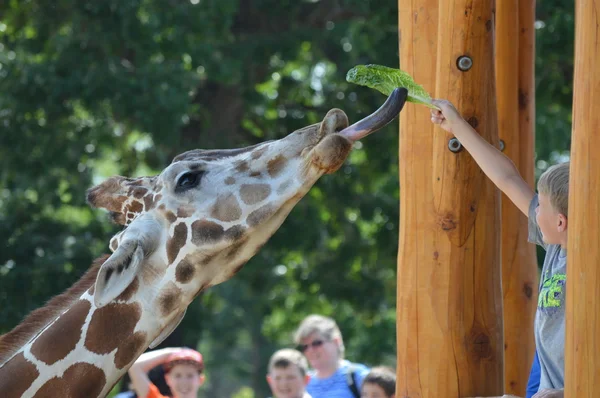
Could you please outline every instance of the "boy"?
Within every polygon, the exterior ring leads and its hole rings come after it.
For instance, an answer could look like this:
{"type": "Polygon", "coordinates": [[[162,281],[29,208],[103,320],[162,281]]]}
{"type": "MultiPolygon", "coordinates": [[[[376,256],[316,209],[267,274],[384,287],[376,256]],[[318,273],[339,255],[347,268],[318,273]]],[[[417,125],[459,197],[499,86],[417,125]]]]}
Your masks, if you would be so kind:
{"type": "Polygon", "coordinates": [[[165,371],[165,380],[170,389],[174,398],[196,398],[198,390],[204,381],[204,367],[202,355],[198,352],[194,350],[186,348],[166,348],[144,353],[137,359],[128,371],[132,383],[138,397],[143,398],[165,398],[147,376],[148,371],[156,366],[163,364],[165,371]]]}
{"type": "Polygon", "coordinates": [[[533,191],[522,178],[511,160],[482,138],[460,115],[450,102],[443,100],[435,100],[432,102],[442,110],[431,110],[431,121],[454,135],[468,151],[483,171],[492,181],[529,219],[529,241],[542,246],[546,252],[540,283],[539,298],[534,327],[537,354],[539,359],[541,372],[539,390],[535,397],[554,398],[563,397],[564,381],[565,299],[568,197],[569,181],[569,163],[558,164],[548,169],[538,180],[538,195],[533,191]]]}
{"type": "Polygon", "coordinates": [[[282,349],[274,353],[269,362],[267,380],[272,392],[274,398],[311,398],[305,391],[306,386],[310,380],[307,374],[308,368],[308,363],[301,353],[292,349],[282,349]]]}
{"type": "Polygon", "coordinates": [[[364,379],[361,391],[361,398],[395,398],[396,378],[395,372],[390,368],[379,366],[381,367],[374,367],[367,375],[364,379]]]}

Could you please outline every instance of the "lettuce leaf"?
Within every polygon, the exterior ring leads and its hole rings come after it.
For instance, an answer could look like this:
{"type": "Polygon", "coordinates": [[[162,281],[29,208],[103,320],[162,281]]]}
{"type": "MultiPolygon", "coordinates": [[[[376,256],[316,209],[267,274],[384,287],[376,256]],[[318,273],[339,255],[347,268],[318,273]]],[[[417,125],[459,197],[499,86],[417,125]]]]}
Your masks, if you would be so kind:
{"type": "Polygon", "coordinates": [[[370,64],[372,65],[358,65],[347,72],[346,79],[348,82],[369,87],[378,90],[388,97],[396,87],[405,87],[408,91],[407,101],[427,106],[427,107],[440,110],[439,108],[431,103],[431,97],[423,87],[414,82],[413,78],[407,73],[398,69],[390,68],[385,66],[370,64]]]}

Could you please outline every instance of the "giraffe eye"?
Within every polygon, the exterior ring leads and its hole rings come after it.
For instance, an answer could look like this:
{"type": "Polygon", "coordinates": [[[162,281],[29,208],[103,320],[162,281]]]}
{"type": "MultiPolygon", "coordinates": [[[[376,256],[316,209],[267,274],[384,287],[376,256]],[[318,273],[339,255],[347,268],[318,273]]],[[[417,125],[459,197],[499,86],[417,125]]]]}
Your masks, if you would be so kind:
{"type": "Polygon", "coordinates": [[[196,187],[200,182],[203,172],[195,171],[197,172],[189,172],[184,174],[178,179],[176,187],[176,191],[180,192],[196,187]]]}

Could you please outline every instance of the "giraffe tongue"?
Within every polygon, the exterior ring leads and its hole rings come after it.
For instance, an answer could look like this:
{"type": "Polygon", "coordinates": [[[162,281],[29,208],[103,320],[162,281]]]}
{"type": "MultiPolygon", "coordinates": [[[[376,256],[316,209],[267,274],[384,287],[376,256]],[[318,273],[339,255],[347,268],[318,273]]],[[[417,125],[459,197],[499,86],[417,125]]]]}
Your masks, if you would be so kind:
{"type": "Polygon", "coordinates": [[[352,141],[357,141],[374,132],[384,127],[398,116],[404,105],[409,91],[405,88],[396,88],[390,95],[383,105],[376,111],[372,114],[339,132],[339,134],[347,138],[352,141]]]}

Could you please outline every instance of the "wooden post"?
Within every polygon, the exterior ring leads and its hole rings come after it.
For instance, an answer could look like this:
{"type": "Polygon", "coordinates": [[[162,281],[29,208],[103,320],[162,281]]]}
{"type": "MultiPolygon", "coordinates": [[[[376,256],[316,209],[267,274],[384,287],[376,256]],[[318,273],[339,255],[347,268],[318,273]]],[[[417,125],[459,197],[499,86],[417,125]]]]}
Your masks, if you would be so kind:
{"type": "MultiPolygon", "coordinates": [[[[535,0],[504,0],[496,2],[495,60],[499,135],[504,153],[513,161],[530,186],[534,187],[534,131],[535,103],[534,80],[535,0]]],[[[535,246],[527,242],[528,227],[527,218],[506,196],[502,194],[502,276],[504,317],[505,381],[505,393],[524,397],[535,348],[533,328],[537,299],[538,276],[535,246]]]]}
{"type": "MultiPolygon", "coordinates": [[[[453,136],[432,125],[428,109],[418,105],[407,104],[400,118],[400,228],[397,293],[397,397],[460,397],[503,395],[503,340],[500,247],[500,195],[465,150],[454,153],[449,150],[453,136]]],[[[400,66],[435,96],[451,100],[478,132],[498,146],[493,53],[493,0],[399,0],[400,66]]]]}
{"type": "Polygon", "coordinates": [[[576,4],[575,66],[574,79],[573,124],[569,192],[567,292],[566,301],[565,398],[586,398],[597,397],[600,391],[600,230],[600,135],[598,131],[600,124],[600,114],[598,107],[600,100],[600,0],[578,0],[576,4]]]}

